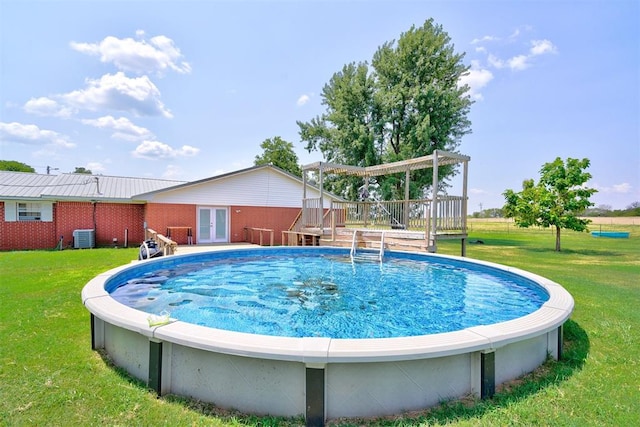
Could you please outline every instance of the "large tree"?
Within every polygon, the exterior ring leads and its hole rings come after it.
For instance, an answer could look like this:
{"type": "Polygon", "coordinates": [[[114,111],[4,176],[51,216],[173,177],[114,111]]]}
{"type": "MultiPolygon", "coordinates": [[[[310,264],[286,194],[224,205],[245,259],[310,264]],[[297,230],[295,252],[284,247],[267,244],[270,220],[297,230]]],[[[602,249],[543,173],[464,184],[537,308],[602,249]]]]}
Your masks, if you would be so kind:
{"type": "Polygon", "coordinates": [[[0,170],[4,171],[25,172],[32,172],[30,173],[36,172],[34,168],[24,163],[16,161],[10,160],[0,160],[0,170]]]}
{"type": "Polygon", "coordinates": [[[277,136],[276,137],[264,140],[260,146],[263,150],[263,154],[255,157],[254,165],[262,165],[271,164],[291,173],[296,176],[301,176],[301,168],[298,162],[298,158],[294,151],[292,143],[284,140],[281,137],[277,136]]]}
{"type": "Polygon", "coordinates": [[[586,158],[581,160],[569,158],[565,162],[559,157],[552,162],[544,164],[540,171],[540,181],[536,184],[533,179],[524,180],[522,192],[516,192],[508,188],[503,194],[507,202],[503,208],[506,217],[514,218],[515,224],[521,227],[527,228],[531,226],[555,227],[556,242],[555,247],[556,252],[561,250],[561,229],[568,229],[581,232],[587,230],[588,224],[592,221],[577,217],[593,204],[588,198],[598,191],[584,185],[592,177],[586,170],[591,162],[586,158]]]}
{"type": "MultiPolygon", "coordinates": [[[[460,86],[460,77],[469,71],[462,61],[464,54],[456,54],[448,34],[430,19],[420,28],[413,27],[396,41],[383,44],[375,53],[371,63],[348,64],[325,85],[322,92],[322,102],[326,107],[325,113],[306,123],[298,122],[301,137],[308,151],[320,150],[326,161],[361,166],[366,166],[430,155],[435,149],[456,151],[462,136],[470,132],[470,122],[467,118],[471,103],[467,85],[460,86]]],[[[402,196],[404,175],[379,177],[383,197],[387,199],[402,196]]],[[[432,177],[430,171],[418,171],[411,174],[411,197],[420,197],[431,183],[432,177]]],[[[341,183],[330,190],[348,197],[353,196],[353,185],[345,180],[335,180],[341,183]]],[[[442,167],[440,171],[442,179],[453,174],[453,168],[442,167]]]]}
{"type": "MultiPolygon", "coordinates": [[[[308,123],[298,122],[301,139],[307,143],[305,148],[310,152],[320,150],[326,160],[330,162],[364,167],[381,163],[383,150],[375,136],[375,122],[377,118],[373,96],[374,92],[374,81],[365,63],[352,63],[344,66],[342,70],[334,74],[329,82],[323,88],[322,94],[323,104],[327,106],[327,110],[322,116],[314,118],[308,123]]],[[[325,177],[324,184],[330,191],[353,199],[357,193],[357,189],[362,183],[352,177],[340,176],[325,177]]]]}

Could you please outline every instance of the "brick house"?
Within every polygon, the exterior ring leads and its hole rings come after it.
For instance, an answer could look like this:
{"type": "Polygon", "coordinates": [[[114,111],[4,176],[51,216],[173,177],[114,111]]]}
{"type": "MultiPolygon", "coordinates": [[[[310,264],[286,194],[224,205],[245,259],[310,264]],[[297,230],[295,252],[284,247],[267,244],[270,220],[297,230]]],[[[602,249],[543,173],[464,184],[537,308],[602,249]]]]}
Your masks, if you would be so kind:
{"type": "MultiPolygon", "coordinates": [[[[145,226],[164,234],[171,230],[171,238],[181,244],[187,244],[189,229],[194,243],[241,242],[245,240],[245,227],[269,228],[274,230],[275,244],[280,244],[281,230],[288,230],[301,211],[303,192],[303,180],[273,166],[268,165],[253,167],[193,182],[76,174],[44,175],[29,173],[0,171],[0,250],[48,249],[74,247],[74,230],[94,230],[95,246],[125,245],[138,246],[144,239],[145,226]]],[[[317,197],[319,193],[317,189],[307,187],[310,197],[317,197]]]]}

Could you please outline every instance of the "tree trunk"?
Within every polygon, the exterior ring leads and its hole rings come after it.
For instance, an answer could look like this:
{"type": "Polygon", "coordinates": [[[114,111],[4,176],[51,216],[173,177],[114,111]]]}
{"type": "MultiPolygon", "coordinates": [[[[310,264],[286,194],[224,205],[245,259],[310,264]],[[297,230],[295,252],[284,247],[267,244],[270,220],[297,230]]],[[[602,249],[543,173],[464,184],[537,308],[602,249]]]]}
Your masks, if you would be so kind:
{"type": "Polygon", "coordinates": [[[561,242],[560,238],[561,234],[561,228],[558,226],[556,226],[556,240],[555,251],[561,251],[561,246],[560,242],[561,242]]]}

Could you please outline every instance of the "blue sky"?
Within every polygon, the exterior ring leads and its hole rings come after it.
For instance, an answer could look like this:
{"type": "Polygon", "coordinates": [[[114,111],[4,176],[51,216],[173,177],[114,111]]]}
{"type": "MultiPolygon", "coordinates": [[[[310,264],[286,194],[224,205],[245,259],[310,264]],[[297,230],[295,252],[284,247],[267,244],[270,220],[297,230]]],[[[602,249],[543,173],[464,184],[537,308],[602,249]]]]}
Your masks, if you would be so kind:
{"type": "MultiPolygon", "coordinates": [[[[540,166],[559,157],[590,158],[591,186],[600,190],[591,201],[620,209],[640,199],[640,2],[635,0],[587,1],[207,1],[54,1],[0,0],[0,159],[21,161],[44,173],[49,165],[54,173],[71,172],[77,167],[90,168],[95,174],[195,180],[252,166],[263,140],[277,136],[293,143],[301,164],[323,160],[319,152],[307,153],[299,139],[297,121],[307,121],[323,112],[320,94],[323,86],[348,62],[370,61],[378,47],[432,17],[446,31],[472,71],[466,78],[475,100],[470,116],[473,133],[464,137],[459,151],[472,157],[469,167],[469,211],[503,206],[505,188],[520,190],[523,179],[538,178],[540,166]]],[[[458,194],[459,179],[454,179],[452,193],[458,194]]]]}

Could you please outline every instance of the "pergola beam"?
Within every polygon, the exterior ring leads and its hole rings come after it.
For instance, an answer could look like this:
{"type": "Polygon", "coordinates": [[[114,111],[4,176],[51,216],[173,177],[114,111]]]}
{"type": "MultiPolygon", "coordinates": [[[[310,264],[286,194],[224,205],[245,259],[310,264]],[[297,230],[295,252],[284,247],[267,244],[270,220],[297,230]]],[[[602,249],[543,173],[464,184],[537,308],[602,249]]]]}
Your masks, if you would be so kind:
{"type": "Polygon", "coordinates": [[[303,171],[317,170],[326,173],[330,173],[359,176],[377,176],[423,169],[433,168],[435,163],[440,166],[462,163],[470,160],[470,157],[452,152],[437,150],[432,154],[425,156],[389,163],[371,166],[363,167],[324,162],[317,162],[303,166],[303,171]]]}

